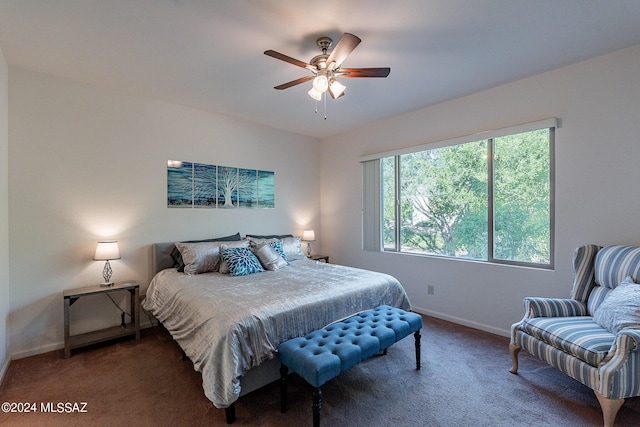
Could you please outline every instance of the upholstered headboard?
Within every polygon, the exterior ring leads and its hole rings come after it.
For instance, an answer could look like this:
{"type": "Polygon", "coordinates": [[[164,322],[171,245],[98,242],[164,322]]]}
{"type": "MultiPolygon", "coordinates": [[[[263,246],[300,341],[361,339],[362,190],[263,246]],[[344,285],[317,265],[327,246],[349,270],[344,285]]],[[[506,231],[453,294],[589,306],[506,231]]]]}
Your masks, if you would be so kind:
{"type": "Polygon", "coordinates": [[[168,243],[156,243],[152,245],[152,271],[153,275],[160,271],[174,266],[174,261],[171,256],[171,252],[175,246],[173,242],[168,243]]]}

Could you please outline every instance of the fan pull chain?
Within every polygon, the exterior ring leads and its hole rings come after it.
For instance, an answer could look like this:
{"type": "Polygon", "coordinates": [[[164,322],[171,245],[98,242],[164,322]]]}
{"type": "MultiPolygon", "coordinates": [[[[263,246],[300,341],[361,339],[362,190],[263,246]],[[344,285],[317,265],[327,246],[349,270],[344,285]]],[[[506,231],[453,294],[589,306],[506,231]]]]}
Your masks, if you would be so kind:
{"type": "Polygon", "coordinates": [[[324,120],[327,120],[326,106],[327,104],[327,94],[325,91],[324,96],[324,120]]]}

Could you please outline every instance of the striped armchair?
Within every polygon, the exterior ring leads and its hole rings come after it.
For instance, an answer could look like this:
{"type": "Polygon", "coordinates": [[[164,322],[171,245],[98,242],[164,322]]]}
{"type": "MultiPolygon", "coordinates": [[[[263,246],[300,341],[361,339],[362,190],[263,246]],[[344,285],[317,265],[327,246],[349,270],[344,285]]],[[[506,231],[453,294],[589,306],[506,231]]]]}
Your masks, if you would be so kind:
{"type": "Polygon", "coordinates": [[[640,396],[640,325],[625,328],[614,334],[595,321],[593,315],[611,291],[626,278],[630,276],[635,283],[640,283],[640,247],[586,245],[576,249],[573,256],[574,279],[570,299],[528,297],[524,299],[525,315],[521,321],[512,325],[510,349],[513,364],[510,372],[516,374],[518,367],[518,351],[524,349],[573,378],[593,389],[602,409],[605,427],[612,427],[617,413],[627,397],[640,396]]]}

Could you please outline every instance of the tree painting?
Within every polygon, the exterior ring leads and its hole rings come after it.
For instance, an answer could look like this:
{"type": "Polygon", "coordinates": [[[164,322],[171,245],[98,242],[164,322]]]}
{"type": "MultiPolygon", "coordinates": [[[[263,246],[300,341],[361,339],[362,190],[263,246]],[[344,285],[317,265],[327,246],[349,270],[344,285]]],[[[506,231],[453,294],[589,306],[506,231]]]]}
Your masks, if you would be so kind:
{"type": "Polygon", "coordinates": [[[217,166],[195,163],[194,166],[193,184],[194,192],[194,207],[215,207],[217,199],[217,166]]]}
{"type": "Polygon", "coordinates": [[[221,208],[225,209],[244,208],[271,208],[275,207],[274,172],[251,169],[169,160],[167,164],[167,207],[221,208]]]}
{"type": "Polygon", "coordinates": [[[240,208],[255,208],[257,205],[257,170],[244,169],[240,168],[238,171],[238,203],[240,208]]]}
{"type": "Polygon", "coordinates": [[[167,163],[167,203],[168,207],[191,207],[193,203],[193,172],[192,163],[169,160],[167,163]]]}
{"type": "Polygon", "coordinates": [[[235,208],[237,200],[239,179],[238,176],[238,168],[221,166],[218,169],[218,182],[217,186],[218,190],[218,206],[222,208],[235,208]]]}
{"type": "Polygon", "coordinates": [[[258,207],[261,208],[275,208],[275,179],[274,172],[258,170],[257,185],[258,207]]]}

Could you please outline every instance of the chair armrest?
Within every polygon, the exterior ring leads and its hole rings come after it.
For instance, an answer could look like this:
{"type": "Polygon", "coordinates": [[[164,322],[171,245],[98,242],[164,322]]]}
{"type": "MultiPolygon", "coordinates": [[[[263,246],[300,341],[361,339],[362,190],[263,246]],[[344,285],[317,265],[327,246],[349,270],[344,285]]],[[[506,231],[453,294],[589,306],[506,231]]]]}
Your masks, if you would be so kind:
{"type": "Polygon", "coordinates": [[[586,305],[579,301],[572,299],[546,298],[537,297],[526,297],[523,302],[525,309],[525,318],[546,317],[560,317],[583,316],[587,315],[586,305]]]}
{"type": "Polygon", "coordinates": [[[616,339],[616,343],[618,347],[621,351],[630,352],[635,352],[640,351],[640,329],[623,329],[617,334],[616,339]]]}
{"type": "Polygon", "coordinates": [[[602,395],[613,399],[630,397],[638,395],[637,375],[637,366],[640,366],[640,329],[626,329],[619,332],[606,358],[599,364],[598,369],[601,379],[598,391],[602,395]],[[630,377],[624,378],[614,381],[614,378],[621,375],[630,377]]]}

